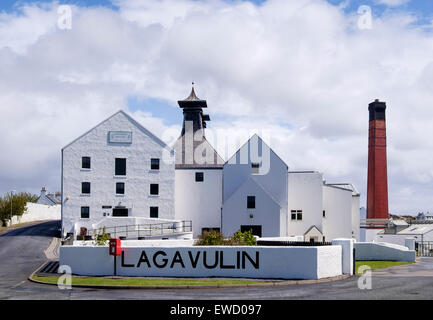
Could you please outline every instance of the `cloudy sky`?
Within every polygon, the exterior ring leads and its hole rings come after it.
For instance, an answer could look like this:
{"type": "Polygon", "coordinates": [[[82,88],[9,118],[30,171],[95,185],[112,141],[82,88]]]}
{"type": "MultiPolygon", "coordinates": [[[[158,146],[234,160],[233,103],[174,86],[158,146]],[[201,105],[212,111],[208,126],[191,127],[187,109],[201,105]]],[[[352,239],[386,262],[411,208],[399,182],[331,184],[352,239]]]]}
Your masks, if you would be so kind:
{"type": "Polygon", "coordinates": [[[228,136],[243,142],[254,132],[259,132],[292,170],[319,170],[328,182],[353,182],[362,194],[361,205],[365,205],[367,174],[368,103],[377,98],[387,102],[389,199],[391,213],[414,213],[433,210],[433,1],[409,0],[274,0],[263,1],[182,0],[107,0],[103,1],[0,1],[0,151],[0,194],[13,190],[38,193],[43,185],[53,192],[60,189],[61,147],[120,109],[126,110],[147,128],[168,142],[180,132],[182,116],[176,101],[187,96],[194,80],[197,96],[208,101],[209,135],[214,136],[218,151],[227,160],[236,147],[224,147],[228,136]],[[71,29],[66,28],[58,5],[72,5],[71,29]],[[373,17],[370,26],[367,18],[370,11],[373,17]]]}

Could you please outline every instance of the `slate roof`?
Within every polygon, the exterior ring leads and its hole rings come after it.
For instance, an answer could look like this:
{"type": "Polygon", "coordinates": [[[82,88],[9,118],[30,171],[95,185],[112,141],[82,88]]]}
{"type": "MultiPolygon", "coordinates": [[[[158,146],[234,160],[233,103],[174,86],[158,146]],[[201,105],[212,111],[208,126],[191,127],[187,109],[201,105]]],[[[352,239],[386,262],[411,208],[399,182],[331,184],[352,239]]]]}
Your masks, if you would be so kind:
{"type": "MultiPolygon", "coordinates": [[[[185,146],[185,136],[181,136],[176,142],[173,148],[175,151],[175,159],[176,157],[175,169],[222,169],[224,164],[224,160],[220,157],[216,151],[204,136],[201,141],[193,141],[192,152],[191,155],[191,150],[188,150],[189,146],[185,146]],[[203,160],[207,159],[206,152],[211,152],[212,156],[209,156],[209,163],[200,163],[202,159],[197,159],[192,155],[197,154],[196,153],[197,148],[202,148],[203,152],[203,160]],[[188,153],[187,158],[185,158],[187,151],[188,153]]],[[[199,154],[200,149],[197,151],[199,154]]]]}

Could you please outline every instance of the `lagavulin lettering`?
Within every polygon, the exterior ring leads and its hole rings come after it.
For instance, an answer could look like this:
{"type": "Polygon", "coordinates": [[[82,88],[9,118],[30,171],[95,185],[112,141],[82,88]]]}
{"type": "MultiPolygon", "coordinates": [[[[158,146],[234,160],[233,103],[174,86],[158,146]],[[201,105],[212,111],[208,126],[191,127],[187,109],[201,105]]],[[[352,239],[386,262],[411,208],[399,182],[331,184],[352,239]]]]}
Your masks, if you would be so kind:
{"type": "Polygon", "coordinates": [[[207,269],[245,269],[248,267],[252,267],[258,270],[260,265],[259,252],[255,251],[253,255],[245,251],[236,251],[236,256],[228,255],[227,252],[222,251],[217,251],[211,252],[203,250],[201,251],[188,251],[182,254],[180,251],[175,251],[174,255],[169,255],[164,251],[160,250],[153,253],[147,253],[146,250],[142,250],[140,256],[137,261],[125,261],[125,252],[122,250],[121,257],[121,267],[132,268],[136,267],[137,268],[168,268],[172,269],[178,267],[184,269],[188,267],[195,269],[202,266],[207,269]]]}

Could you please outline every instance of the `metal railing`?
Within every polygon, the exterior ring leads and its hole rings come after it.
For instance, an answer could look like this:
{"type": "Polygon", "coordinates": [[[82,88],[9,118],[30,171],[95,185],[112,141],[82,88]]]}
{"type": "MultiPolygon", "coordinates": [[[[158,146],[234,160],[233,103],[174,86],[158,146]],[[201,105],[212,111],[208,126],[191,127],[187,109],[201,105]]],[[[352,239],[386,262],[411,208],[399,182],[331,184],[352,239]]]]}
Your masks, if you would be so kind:
{"type": "Polygon", "coordinates": [[[304,241],[280,241],[276,240],[270,241],[262,240],[258,240],[256,245],[265,246],[325,246],[332,245],[332,243],[330,242],[324,242],[304,241]]]}
{"type": "Polygon", "coordinates": [[[112,238],[131,239],[144,239],[150,237],[178,234],[179,233],[192,232],[192,220],[184,220],[184,221],[147,224],[126,225],[122,226],[104,227],[87,231],[86,235],[81,235],[81,237],[85,236],[87,239],[94,238],[96,234],[102,234],[104,229],[107,234],[112,238]]]}
{"type": "Polygon", "coordinates": [[[415,242],[415,251],[416,251],[418,256],[431,257],[433,257],[433,241],[422,241],[418,242],[415,242]]]}

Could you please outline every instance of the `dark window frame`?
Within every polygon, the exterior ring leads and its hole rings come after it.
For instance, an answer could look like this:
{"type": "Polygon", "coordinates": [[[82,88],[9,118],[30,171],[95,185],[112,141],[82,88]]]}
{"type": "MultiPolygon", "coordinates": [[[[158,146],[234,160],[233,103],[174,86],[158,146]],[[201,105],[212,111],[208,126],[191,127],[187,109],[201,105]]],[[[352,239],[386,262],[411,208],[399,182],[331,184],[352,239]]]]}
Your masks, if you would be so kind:
{"type": "Polygon", "coordinates": [[[125,183],[123,182],[116,182],[116,194],[120,195],[124,195],[125,193],[125,183]],[[118,188],[121,186],[123,186],[123,190],[118,188]],[[123,191],[124,192],[119,192],[119,191],[123,191]]]}
{"type": "Polygon", "coordinates": [[[204,180],[204,172],[195,172],[195,181],[198,182],[203,182],[204,180]]]}
{"type": "Polygon", "coordinates": [[[255,209],[256,207],[256,196],[247,196],[247,209],[255,209]]]}
{"type": "Polygon", "coordinates": [[[126,158],[115,158],[115,176],[126,176],[127,171],[126,164],[126,158]]]}
{"type": "Polygon", "coordinates": [[[83,156],[82,159],[81,164],[81,168],[84,169],[91,169],[91,157],[87,156],[83,156]]]}
{"type": "Polygon", "coordinates": [[[291,210],[291,220],[294,221],[302,221],[303,215],[303,210],[291,210]]]}
{"type": "Polygon", "coordinates": [[[82,219],[86,219],[90,218],[90,207],[86,206],[82,206],[81,208],[81,212],[80,217],[82,219]],[[84,210],[82,209],[87,209],[87,213],[82,211],[84,210]],[[84,215],[88,215],[87,216],[83,216],[83,214],[84,212],[84,215]]]}
{"type": "Polygon", "coordinates": [[[91,183],[89,182],[82,182],[81,185],[81,194],[90,194],[91,192],[91,183]]]}
{"type": "Polygon", "coordinates": [[[150,195],[159,195],[159,184],[150,184],[150,195]]]}
{"type": "Polygon", "coordinates": [[[160,159],[158,158],[151,158],[151,170],[160,170],[160,159]]]}
{"type": "Polygon", "coordinates": [[[159,216],[159,207],[157,206],[150,206],[149,212],[150,216],[150,218],[158,218],[159,216]],[[155,209],[156,211],[156,216],[155,213],[155,209]]]}

